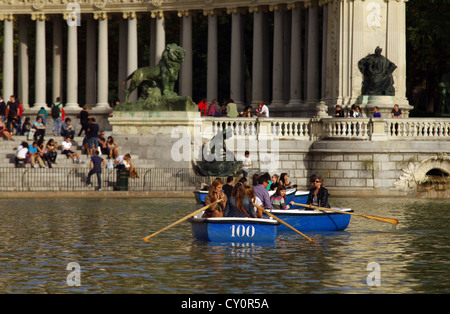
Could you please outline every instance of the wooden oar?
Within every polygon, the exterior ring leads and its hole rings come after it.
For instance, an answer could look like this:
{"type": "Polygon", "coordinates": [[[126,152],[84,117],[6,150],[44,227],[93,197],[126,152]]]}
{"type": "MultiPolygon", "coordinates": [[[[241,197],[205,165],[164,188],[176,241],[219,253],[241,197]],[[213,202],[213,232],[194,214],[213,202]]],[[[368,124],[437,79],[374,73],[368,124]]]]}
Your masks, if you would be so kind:
{"type": "Polygon", "coordinates": [[[339,213],[353,215],[362,217],[379,221],[396,225],[398,224],[398,220],[393,218],[379,217],[376,216],[359,214],[352,212],[341,211],[336,209],[321,207],[310,205],[305,204],[293,203],[296,205],[314,209],[317,209],[323,211],[331,211],[339,213]]]}
{"type": "Polygon", "coordinates": [[[188,215],[169,225],[150,235],[143,238],[142,239],[143,241],[148,242],[148,238],[149,239],[154,236],[184,221],[191,217],[192,217],[201,212],[205,210],[214,204],[215,204],[223,200],[224,199],[220,199],[216,201],[193,212],[188,215]]]}
{"type": "Polygon", "coordinates": [[[316,241],[312,239],[301,232],[295,228],[279,218],[274,215],[265,209],[261,206],[254,203],[253,204],[253,205],[261,210],[269,216],[273,218],[279,222],[283,224],[292,230],[301,235],[311,242],[315,242],[316,241]]]}

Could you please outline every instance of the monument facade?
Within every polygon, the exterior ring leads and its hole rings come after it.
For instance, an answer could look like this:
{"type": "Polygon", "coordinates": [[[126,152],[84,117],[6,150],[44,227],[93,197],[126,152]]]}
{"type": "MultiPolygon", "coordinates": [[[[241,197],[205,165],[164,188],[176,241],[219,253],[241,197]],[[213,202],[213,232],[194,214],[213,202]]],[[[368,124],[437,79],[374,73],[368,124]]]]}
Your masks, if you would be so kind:
{"type": "Polygon", "coordinates": [[[20,98],[25,108],[33,111],[50,104],[57,96],[62,96],[68,113],[79,110],[78,89],[83,85],[86,92],[86,103],[98,113],[108,113],[111,88],[116,89],[122,102],[125,96],[120,84],[138,67],[138,51],[144,48],[137,46],[137,16],[145,16],[151,34],[150,47],[151,65],[157,64],[165,47],[165,16],[174,15],[180,19],[180,44],[186,52],[180,74],[179,95],[192,97],[192,87],[196,82],[192,74],[193,64],[192,34],[195,30],[192,16],[202,16],[208,20],[207,53],[207,83],[203,90],[208,102],[218,97],[219,75],[229,75],[230,97],[238,104],[264,102],[271,107],[271,114],[282,116],[313,116],[318,102],[323,101],[330,109],[337,104],[349,108],[361,95],[362,75],[357,66],[358,61],[374,51],[378,45],[386,57],[398,66],[393,75],[395,85],[395,100],[406,116],[410,107],[406,98],[405,0],[279,0],[135,0],[0,0],[0,20],[3,24],[3,70],[2,95],[6,98],[13,93],[20,98]],[[221,47],[217,35],[218,17],[223,14],[231,15],[231,47],[221,47]],[[244,39],[253,42],[250,98],[245,96],[244,39]],[[218,72],[218,49],[230,49],[230,72],[226,74],[218,72]],[[120,47],[111,47],[108,29],[111,20],[120,20],[120,47]],[[78,26],[87,27],[87,51],[78,51],[78,26]],[[243,14],[251,16],[253,27],[251,38],[244,38],[243,14]],[[119,64],[108,63],[108,56],[114,48],[119,50],[119,64]],[[30,42],[29,33],[34,33],[35,40],[34,55],[28,55],[27,50],[30,42]],[[110,67],[118,67],[118,78],[109,78],[110,67]],[[86,67],[92,75],[79,77],[80,67],[86,67]],[[86,64],[79,64],[79,54],[86,54],[86,64]],[[51,81],[51,95],[46,95],[47,85],[51,81]],[[34,95],[30,96],[29,85],[35,85],[34,95]],[[34,59],[35,69],[29,69],[30,59],[34,59]],[[67,32],[67,42],[63,43],[62,32],[67,32]],[[48,46],[53,46],[52,55],[48,57],[48,46]],[[62,66],[66,66],[66,77],[62,77],[62,66]],[[117,81],[117,86],[110,86],[108,81],[117,81]],[[13,44],[16,33],[19,45],[13,44]],[[273,23],[273,28],[268,22],[269,18],[273,23]]]}

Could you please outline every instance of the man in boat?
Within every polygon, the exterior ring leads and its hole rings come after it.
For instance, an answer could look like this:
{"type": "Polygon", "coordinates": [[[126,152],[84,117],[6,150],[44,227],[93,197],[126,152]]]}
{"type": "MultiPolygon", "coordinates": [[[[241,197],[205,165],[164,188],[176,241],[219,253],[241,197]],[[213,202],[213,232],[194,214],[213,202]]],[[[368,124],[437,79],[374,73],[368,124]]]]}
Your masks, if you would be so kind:
{"type": "Polygon", "coordinates": [[[255,187],[254,185],[254,190],[255,196],[259,198],[262,202],[262,206],[267,209],[273,209],[273,207],[271,203],[269,194],[267,190],[267,188],[269,185],[270,180],[270,176],[267,172],[258,178],[258,183],[255,187]]]}
{"type": "Polygon", "coordinates": [[[231,193],[233,189],[233,180],[234,180],[233,176],[228,176],[227,179],[227,181],[225,185],[223,185],[223,191],[227,197],[228,198],[229,198],[231,197],[231,193]]]}

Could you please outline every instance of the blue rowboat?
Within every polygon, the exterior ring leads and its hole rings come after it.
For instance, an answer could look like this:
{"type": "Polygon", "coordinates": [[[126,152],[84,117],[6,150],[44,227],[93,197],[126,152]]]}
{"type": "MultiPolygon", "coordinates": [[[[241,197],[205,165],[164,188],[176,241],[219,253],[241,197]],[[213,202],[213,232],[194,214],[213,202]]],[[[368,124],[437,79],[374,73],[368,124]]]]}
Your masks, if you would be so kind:
{"type": "MultiPolygon", "coordinates": [[[[288,210],[271,210],[271,213],[301,232],[322,231],[338,231],[345,230],[348,226],[350,221],[351,215],[338,213],[329,211],[320,211],[300,209],[292,209],[288,210]]],[[[280,232],[292,230],[282,224],[278,228],[279,233],[280,232]]],[[[346,208],[332,208],[335,209],[346,212],[353,212],[353,210],[346,208]]]]}
{"type": "Polygon", "coordinates": [[[277,233],[277,229],[280,223],[273,219],[263,218],[247,218],[231,217],[209,218],[201,218],[202,212],[198,215],[189,219],[191,226],[194,238],[201,241],[220,242],[231,242],[235,243],[240,242],[250,243],[257,242],[274,242],[277,233]]]}
{"type": "Polygon", "coordinates": [[[196,199],[197,204],[204,205],[205,205],[205,199],[209,192],[210,191],[197,190],[193,192],[195,193],[194,194],[196,199]]]}
{"type": "MultiPolygon", "coordinates": [[[[308,199],[309,193],[309,191],[296,191],[295,194],[294,198],[294,202],[297,203],[306,204],[308,199]]],[[[305,207],[294,205],[289,209],[300,209],[305,207]]],[[[289,204],[290,200],[289,203],[286,198],[286,204],[289,204]]]]}

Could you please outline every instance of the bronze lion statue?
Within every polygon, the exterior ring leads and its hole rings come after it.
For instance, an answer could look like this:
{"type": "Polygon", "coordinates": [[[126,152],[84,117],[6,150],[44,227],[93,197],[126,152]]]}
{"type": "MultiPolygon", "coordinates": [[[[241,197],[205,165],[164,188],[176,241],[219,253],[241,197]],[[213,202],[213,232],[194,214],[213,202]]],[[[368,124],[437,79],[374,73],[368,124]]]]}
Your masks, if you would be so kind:
{"type": "Polygon", "coordinates": [[[139,93],[139,100],[144,101],[150,101],[155,97],[163,96],[168,97],[178,96],[174,91],[175,82],[178,80],[178,74],[180,66],[184,59],[186,53],[184,49],[176,44],[167,44],[165,49],[162,54],[162,58],[156,66],[145,67],[139,68],[129,75],[122,84],[122,87],[126,93],[125,94],[125,103],[129,103],[129,96],[134,90],[138,89],[139,93]],[[123,88],[129,80],[130,82],[128,89],[123,88]]]}

